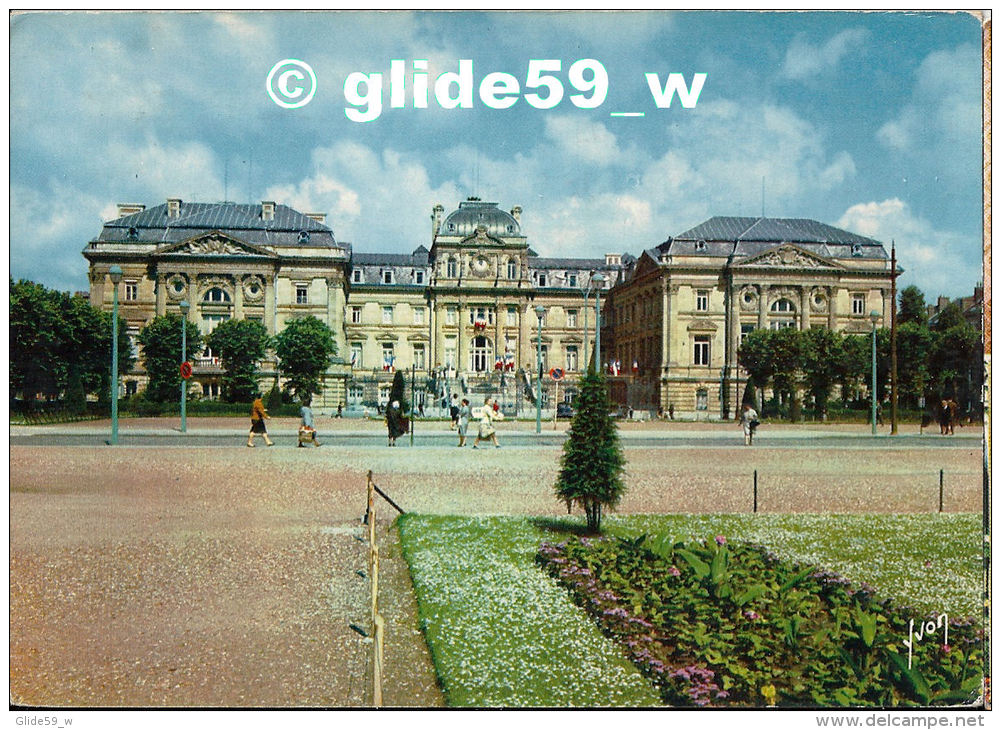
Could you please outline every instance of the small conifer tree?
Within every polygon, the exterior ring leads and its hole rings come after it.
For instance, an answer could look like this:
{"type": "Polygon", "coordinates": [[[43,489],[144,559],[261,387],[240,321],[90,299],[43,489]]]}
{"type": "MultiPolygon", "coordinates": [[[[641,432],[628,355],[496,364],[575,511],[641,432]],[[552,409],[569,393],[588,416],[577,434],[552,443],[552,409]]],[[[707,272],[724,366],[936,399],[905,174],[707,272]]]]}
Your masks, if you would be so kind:
{"type": "Polygon", "coordinates": [[[580,382],[580,390],[561,462],[561,466],[555,486],[556,497],[567,503],[568,511],[577,503],[585,510],[588,531],[600,533],[602,509],[606,507],[613,509],[619,502],[624,491],[622,477],[625,461],[619,442],[616,425],[610,414],[610,405],[605,379],[592,369],[580,382]]]}

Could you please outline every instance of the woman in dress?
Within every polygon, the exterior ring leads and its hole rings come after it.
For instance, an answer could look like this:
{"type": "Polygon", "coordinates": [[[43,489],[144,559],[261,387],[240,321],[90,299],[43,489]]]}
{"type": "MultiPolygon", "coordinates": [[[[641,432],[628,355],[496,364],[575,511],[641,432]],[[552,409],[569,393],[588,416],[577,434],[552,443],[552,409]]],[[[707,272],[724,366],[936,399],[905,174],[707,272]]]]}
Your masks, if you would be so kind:
{"type": "Polygon", "coordinates": [[[273,446],[273,442],[269,438],[264,420],[270,418],[265,408],[260,395],[252,403],[251,424],[247,446],[250,447],[255,447],[254,441],[256,435],[262,435],[267,446],[273,446]]]}
{"type": "Polygon", "coordinates": [[[478,448],[478,444],[482,441],[491,440],[496,448],[500,448],[493,423],[496,420],[503,420],[503,415],[495,405],[494,401],[490,396],[485,399],[484,405],[480,410],[480,422],[478,434],[473,446],[474,449],[478,448]]]}
{"type": "Polygon", "coordinates": [[[397,438],[405,433],[407,429],[405,423],[405,419],[401,410],[399,401],[393,401],[386,409],[386,414],[385,419],[388,431],[389,446],[395,446],[397,438]]]}
{"type": "Polygon", "coordinates": [[[464,447],[469,423],[472,414],[469,400],[463,397],[458,414],[458,426],[459,440],[458,447],[464,447]]]}
{"type": "Polygon", "coordinates": [[[742,408],[740,419],[740,423],[743,429],[745,445],[752,445],[755,430],[758,424],[758,415],[750,404],[745,403],[742,408]]]}

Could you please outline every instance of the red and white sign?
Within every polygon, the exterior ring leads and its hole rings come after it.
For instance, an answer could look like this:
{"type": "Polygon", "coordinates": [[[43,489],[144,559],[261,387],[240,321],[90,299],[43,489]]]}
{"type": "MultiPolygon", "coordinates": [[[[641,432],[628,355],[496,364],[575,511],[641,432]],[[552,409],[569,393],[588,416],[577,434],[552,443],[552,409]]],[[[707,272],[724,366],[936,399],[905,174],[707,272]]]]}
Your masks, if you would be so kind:
{"type": "Polygon", "coordinates": [[[553,380],[558,381],[564,378],[566,372],[561,368],[553,367],[549,372],[549,374],[553,380]]]}

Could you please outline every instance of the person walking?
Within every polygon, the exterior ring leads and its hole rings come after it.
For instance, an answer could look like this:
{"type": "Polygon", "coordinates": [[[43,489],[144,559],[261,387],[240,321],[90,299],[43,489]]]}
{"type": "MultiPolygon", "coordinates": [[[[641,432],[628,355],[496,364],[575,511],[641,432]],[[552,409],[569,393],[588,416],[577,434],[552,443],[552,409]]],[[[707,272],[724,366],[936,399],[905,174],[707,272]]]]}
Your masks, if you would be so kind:
{"type": "Polygon", "coordinates": [[[396,439],[400,436],[407,432],[406,421],[401,410],[399,401],[393,401],[386,409],[386,414],[385,419],[388,431],[388,445],[392,447],[396,446],[396,439]]]}
{"type": "Polygon", "coordinates": [[[492,423],[496,420],[503,420],[503,415],[496,406],[492,398],[488,396],[485,400],[484,405],[480,410],[480,423],[477,437],[472,448],[476,449],[481,441],[491,440],[496,448],[500,448],[496,435],[496,431],[492,423]]]}
{"type": "Polygon", "coordinates": [[[463,447],[465,444],[469,423],[472,413],[469,400],[463,397],[459,410],[458,421],[458,428],[459,440],[458,447],[463,447]]]}
{"type": "Polygon", "coordinates": [[[740,419],[740,423],[743,429],[745,445],[752,445],[754,434],[759,422],[757,413],[750,404],[745,403],[742,408],[740,419]]]}
{"type": "Polygon", "coordinates": [[[460,409],[457,394],[453,394],[450,406],[450,415],[451,421],[450,430],[456,430],[458,426],[460,409]]]}
{"type": "Polygon", "coordinates": [[[298,447],[304,447],[306,442],[312,442],[315,447],[319,447],[322,445],[318,440],[314,424],[314,418],[310,407],[311,403],[311,396],[306,396],[303,401],[300,411],[300,424],[298,442],[298,447]]]}
{"type": "Polygon", "coordinates": [[[262,435],[266,444],[269,447],[274,445],[268,435],[264,420],[270,418],[265,408],[259,393],[258,396],[252,403],[251,424],[247,446],[252,448],[255,446],[254,440],[257,435],[262,435]]]}

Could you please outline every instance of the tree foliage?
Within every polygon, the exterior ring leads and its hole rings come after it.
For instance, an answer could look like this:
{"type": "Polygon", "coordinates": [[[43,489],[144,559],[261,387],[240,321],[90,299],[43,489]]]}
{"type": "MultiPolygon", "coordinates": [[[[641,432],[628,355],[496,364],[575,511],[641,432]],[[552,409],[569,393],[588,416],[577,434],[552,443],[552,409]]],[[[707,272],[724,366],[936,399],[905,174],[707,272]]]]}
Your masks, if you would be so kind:
{"type": "Polygon", "coordinates": [[[619,442],[616,425],[610,414],[610,405],[605,378],[592,370],[581,379],[575,411],[561,461],[561,466],[555,486],[555,492],[558,498],[566,503],[569,511],[575,503],[584,508],[588,529],[593,532],[600,532],[603,507],[614,508],[619,502],[625,489],[622,479],[625,461],[619,442]]]}
{"type": "Polygon", "coordinates": [[[301,401],[305,396],[322,392],[321,377],[330,365],[330,358],[337,353],[333,333],[326,324],[313,316],[291,319],[275,339],[275,349],[280,361],[279,368],[295,398],[301,401]]]}
{"type": "Polygon", "coordinates": [[[805,385],[813,397],[817,415],[822,418],[826,417],[827,404],[833,387],[837,381],[841,364],[844,359],[844,338],[833,331],[823,328],[814,328],[801,333],[802,369],[805,385]]]}
{"type": "MultiPolygon", "coordinates": [[[[143,363],[149,379],[144,395],[147,400],[162,403],[179,399],[181,378],[179,368],[182,358],[182,319],[179,315],[171,313],[155,318],[140,331],[139,340],[143,348],[143,363]]],[[[186,325],[186,342],[187,354],[198,352],[202,347],[202,337],[197,327],[189,321],[186,325]]]]}
{"type": "Polygon", "coordinates": [[[270,340],[266,328],[257,321],[241,319],[231,319],[220,323],[207,339],[207,343],[213,350],[219,353],[224,373],[222,380],[222,399],[230,403],[252,401],[257,395],[259,388],[257,380],[260,360],[265,356],[270,340]]]}
{"type": "MultiPolygon", "coordinates": [[[[86,299],[49,289],[38,283],[23,280],[10,284],[9,332],[10,336],[10,388],[12,396],[20,392],[28,402],[38,393],[55,398],[69,386],[71,373],[75,373],[85,394],[98,391],[109,376],[111,362],[111,315],[91,305],[86,299]]],[[[127,372],[134,363],[125,321],[120,318],[118,335],[119,373],[127,372]]]]}
{"type": "Polygon", "coordinates": [[[898,328],[904,324],[926,325],[928,320],[927,309],[924,296],[918,287],[911,285],[900,291],[899,298],[899,303],[897,321],[898,328]]]}

